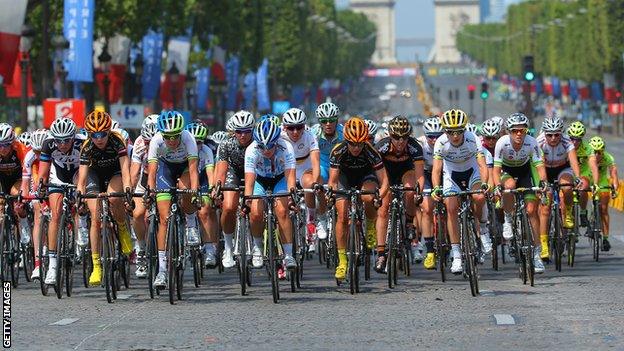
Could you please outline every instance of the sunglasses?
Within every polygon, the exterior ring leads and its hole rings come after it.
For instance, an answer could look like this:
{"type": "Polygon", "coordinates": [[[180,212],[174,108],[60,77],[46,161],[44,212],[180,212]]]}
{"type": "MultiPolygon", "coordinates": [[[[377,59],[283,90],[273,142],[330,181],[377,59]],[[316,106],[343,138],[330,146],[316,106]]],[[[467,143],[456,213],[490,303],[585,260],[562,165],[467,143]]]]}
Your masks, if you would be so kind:
{"type": "Polygon", "coordinates": [[[303,125],[288,125],[290,126],[285,126],[286,129],[290,131],[299,131],[305,128],[305,126],[303,125]]]}
{"type": "Polygon", "coordinates": [[[401,136],[391,135],[391,137],[393,140],[400,141],[407,140],[408,137],[406,136],[401,136]]]}
{"type": "Polygon", "coordinates": [[[241,130],[235,130],[235,134],[239,135],[251,133],[251,129],[245,129],[241,130]]]}
{"type": "Polygon", "coordinates": [[[337,121],[337,119],[331,118],[322,118],[318,120],[320,124],[332,123],[337,121]]]}
{"type": "Polygon", "coordinates": [[[485,136],[484,139],[487,140],[497,140],[497,137],[489,136],[485,136]]]}
{"type": "Polygon", "coordinates": [[[458,136],[464,134],[465,130],[466,129],[456,129],[454,130],[446,130],[445,132],[450,135],[454,136],[458,136]]]}
{"type": "Polygon", "coordinates": [[[66,144],[72,141],[73,139],[73,137],[67,137],[69,138],[58,139],[60,138],[55,138],[56,145],[57,144],[66,144]]]}
{"type": "Polygon", "coordinates": [[[582,140],[582,138],[571,138],[573,137],[570,138],[571,142],[581,142],[582,140]]]}
{"type": "Polygon", "coordinates": [[[108,132],[106,131],[100,131],[102,132],[98,132],[90,133],[90,138],[95,139],[100,139],[104,138],[108,136],[108,132]]]}
{"type": "Polygon", "coordinates": [[[430,139],[434,140],[440,137],[442,135],[440,134],[433,134],[429,135],[426,135],[427,138],[430,139]]]}
{"type": "Polygon", "coordinates": [[[257,145],[261,150],[266,151],[271,149],[276,145],[274,144],[267,144],[269,145],[260,144],[258,143],[257,145]]]}
{"type": "Polygon", "coordinates": [[[166,140],[171,141],[178,140],[181,134],[179,133],[175,134],[163,134],[163,138],[166,140]]]}
{"type": "Polygon", "coordinates": [[[562,135],[558,133],[548,133],[544,135],[548,138],[554,138],[559,137],[562,135]]]}
{"type": "Polygon", "coordinates": [[[13,143],[11,142],[7,143],[0,143],[0,148],[6,148],[11,147],[13,143]]]}
{"type": "Polygon", "coordinates": [[[525,128],[521,128],[519,129],[512,129],[511,128],[510,133],[519,134],[523,134],[527,132],[527,129],[525,128]]]}
{"type": "Polygon", "coordinates": [[[356,148],[363,147],[364,143],[360,142],[354,142],[348,141],[348,145],[356,148]]]}

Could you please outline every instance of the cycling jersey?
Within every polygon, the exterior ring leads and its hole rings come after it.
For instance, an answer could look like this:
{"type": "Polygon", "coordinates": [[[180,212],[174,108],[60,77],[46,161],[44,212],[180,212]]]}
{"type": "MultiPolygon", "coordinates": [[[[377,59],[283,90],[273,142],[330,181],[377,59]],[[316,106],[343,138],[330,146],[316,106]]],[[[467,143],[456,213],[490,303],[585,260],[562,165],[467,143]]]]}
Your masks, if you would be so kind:
{"type": "Polygon", "coordinates": [[[127,148],[122,136],[115,132],[110,132],[108,138],[106,146],[102,149],[98,148],[93,142],[91,138],[86,139],[82,145],[80,153],[80,165],[87,165],[91,169],[102,174],[118,174],[121,170],[119,160],[120,157],[127,156],[127,148]]]}
{"type": "Polygon", "coordinates": [[[296,175],[297,179],[300,179],[304,173],[312,168],[310,153],[313,151],[318,151],[319,148],[317,140],[311,131],[305,130],[297,142],[293,142],[289,137],[285,129],[281,134],[281,138],[287,142],[292,146],[294,152],[296,163],[296,175]]]}
{"type": "Polygon", "coordinates": [[[412,137],[408,137],[407,144],[405,150],[398,155],[393,145],[390,137],[385,137],[378,142],[375,146],[382,158],[383,162],[388,174],[391,185],[401,184],[403,175],[407,172],[414,169],[414,163],[416,162],[423,163],[423,150],[419,143],[412,137]]]}
{"type": "Polygon", "coordinates": [[[524,165],[529,162],[534,166],[541,165],[543,162],[541,156],[541,152],[536,140],[533,136],[526,135],[522,144],[519,150],[515,150],[512,145],[511,139],[509,135],[503,135],[497,142],[494,157],[494,165],[498,166],[519,167],[524,165]]]}
{"type": "Polygon", "coordinates": [[[74,138],[73,144],[67,153],[64,153],[59,150],[55,140],[51,138],[46,139],[43,144],[40,157],[41,162],[46,162],[51,163],[50,168],[49,183],[65,183],[70,184],[74,182],[74,177],[80,165],[80,160],[81,146],[85,141],[85,137],[81,135],[76,135],[74,138]]]}
{"type": "Polygon", "coordinates": [[[433,157],[435,159],[443,160],[444,164],[443,165],[444,169],[449,172],[454,171],[464,171],[474,167],[476,159],[484,156],[482,149],[481,144],[477,142],[477,138],[475,134],[467,131],[464,134],[464,140],[459,146],[452,145],[446,133],[442,135],[436,140],[436,142],[434,146],[433,157]]]}
{"type": "Polygon", "coordinates": [[[22,181],[30,181],[29,188],[31,195],[37,185],[38,187],[38,178],[39,156],[32,149],[27,152],[23,162],[22,173],[22,181]]]}
{"type": "Polygon", "coordinates": [[[226,162],[228,165],[228,173],[226,179],[226,184],[238,185],[238,181],[244,178],[245,150],[248,147],[241,145],[235,136],[231,136],[219,145],[217,152],[216,162],[226,162]]]}
{"type": "Polygon", "coordinates": [[[586,140],[581,140],[580,144],[576,150],[578,162],[579,162],[581,176],[591,178],[591,171],[588,160],[590,156],[594,156],[595,154],[593,149],[586,140]]]}
{"type": "Polygon", "coordinates": [[[276,193],[288,191],[286,179],[284,175],[285,171],[296,168],[296,163],[293,149],[289,143],[282,139],[277,140],[273,156],[270,159],[262,155],[262,151],[258,146],[256,142],[252,142],[245,152],[245,165],[244,167],[245,173],[255,173],[256,177],[253,195],[262,195],[269,189],[276,193]]]}
{"type": "Polygon", "coordinates": [[[491,147],[488,147],[483,136],[480,136],[481,146],[482,144],[482,150],[487,150],[492,155],[494,155],[495,151],[495,146],[490,148],[491,147]]]}
{"type": "Polygon", "coordinates": [[[349,186],[360,187],[365,178],[376,171],[384,168],[383,161],[378,151],[369,143],[364,143],[361,151],[358,156],[352,155],[348,150],[348,141],[342,141],[334,147],[331,153],[330,160],[330,168],[339,169],[342,177],[348,181],[349,186]]]}
{"type": "Polygon", "coordinates": [[[545,133],[541,133],[536,139],[539,146],[542,151],[545,167],[560,167],[565,165],[569,165],[568,153],[574,150],[574,146],[566,135],[562,135],[559,143],[555,147],[550,146],[547,142],[545,133]]]}
{"type": "MultiPolygon", "coordinates": [[[[219,145],[213,140],[209,138],[206,138],[205,142],[204,140],[204,143],[211,151],[213,155],[214,156],[216,156],[217,154],[217,150],[219,145]]],[[[215,161],[215,157],[214,157],[213,158],[213,165],[215,161]]]]}
{"type": "Polygon", "coordinates": [[[424,136],[420,136],[417,140],[420,144],[423,150],[424,170],[430,172],[431,172],[433,164],[433,149],[429,144],[427,141],[427,137],[423,135],[424,136]]]}
{"type": "Polygon", "coordinates": [[[324,133],[320,124],[317,124],[312,127],[312,133],[316,136],[320,153],[320,160],[321,176],[325,182],[328,180],[330,164],[330,159],[332,151],[337,144],[343,141],[343,125],[337,123],[335,133],[332,139],[328,139],[324,133]]]}
{"type": "MultiPolygon", "coordinates": [[[[603,187],[611,187],[610,178],[610,168],[616,165],[614,158],[610,153],[604,151],[601,158],[598,162],[599,180],[598,186],[603,187]]],[[[611,191],[608,189],[601,189],[600,192],[602,193],[611,191]]]]}
{"type": "Polygon", "coordinates": [[[168,147],[161,132],[157,132],[151,140],[148,151],[148,163],[162,161],[166,164],[179,164],[188,162],[188,160],[198,158],[198,148],[194,137],[189,131],[183,130],[179,138],[179,142],[177,147],[173,148],[168,147]]]}
{"type": "Polygon", "coordinates": [[[132,163],[137,163],[141,164],[141,173],[147,173],[148,153],[149,145],[149,141],[147,141],[140,135],[135,141],[132,155],[131,160],[132,163]]]}
{"type": "Polygon", "coordinates": [[[22,167],[22,163],[28,150],[24,145],[16,140],[12,144],[12,152],[6,157],[0,157],[0,177],[3,178],[7,177],[12,178],[19,178],[21,175],[22,167]]]}
{"type": "Polygon", "coordinates": [[[207,170],[214,167],[214,160],[212,152],[210,148],[206,145],[202,143],[198,147],[198,152],[199,158],[198,167],[200,186],[203,190],[207,190],[208,185],[209,187],[208,181],[207,170]]]}

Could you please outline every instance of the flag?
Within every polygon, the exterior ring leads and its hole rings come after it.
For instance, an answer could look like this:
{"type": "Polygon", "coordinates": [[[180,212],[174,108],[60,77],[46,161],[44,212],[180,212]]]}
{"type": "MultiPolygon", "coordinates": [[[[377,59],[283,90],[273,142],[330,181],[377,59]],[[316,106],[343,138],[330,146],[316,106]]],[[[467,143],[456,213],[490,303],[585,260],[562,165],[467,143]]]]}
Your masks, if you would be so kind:
{"type": "Polygon", "coordinates": [[[210,80],[210,70],[207,68],[203,68],[195,72],[196,84],[196,106],[197,110],[203,112],[207,111],[207,104],[209,88],[210,80]]]}
{"type": "Polygon", "coordinates": [[[262,63],[257,72],[256,77],[257,101],[258,106],[258,110],[263,111],[267,111],[271,109],[268,87],[268,60],[269,59],[265,58],[262,63]]]}
{"type": "Polygon", "coordinates": [[[243,109],[249,110],[253,109],[254,99],[254,93],[256,89],[256,75],[251,71],[246,74],[244,78],[243,97],[243,109]]]}
{"type": "Polygon", "coordinates": [[[593,101],[601,102],[604,100],[603,97],[601,82],[595,81],[590,84],[591,93],[591,97],[593,101]]]}
{"type": "Polygon", "coordinates": [[[588,87],[586,82],[582,80],[577,80],[578,89],[580,97],[583,100],[588,100],[590,96],[590,91],[588,87]]]}
{"type": "MultiPolygon", "coordinates": [[[[25,54],[26,59],[30,55],[25,52],[19,52],[17,59],[15,63],[15,68],[13,72],[12,83],[10,84],[5,84],[6,96],[10,98],[17,98],[21,97],[22,78],[21,77],[22,72],[20,62],[25,54]]],[[[29,63],[28,67],[27,80],[27,93],[28,97],[34,97],[34,94],[32,84],[31,70],[31,66],[29,63]]]]}
{"type": "Polygon", "coordinates": [[[607,103],[615,103],[619,101],[616,95],[617,91],[615,77],[613,73],[604,73],[603,76],[604,92],[604,96],[607,103]]]}
{"type": "Polygon", "coordinates": [[[226,107],[227,110],[233,111],[237,109],[237,104],[236,102],[238,89],[239,69],[239,65],[240,61],[237,56],[232,56],[227,63],[226,68],[228,88],[226,107]]]}
{"type": "Polygon", "coordinates": [[[151,30],[143,37],[142,44],[144,65],[142,79],[142,94],[143,98],[151,100],[156,99],[158,88],[160,84],[161,70],[161,65],[163,46],[163,34],[151,30]]]}
{"type": "Polygon", "coordinates": [[[1,81],[5,84],[9,84],[13,81],[15,64],[18,55],[18,51],[22,27],[26,12],[27,0],[0,0],[0,71],[1,81]]]}
{"type": "Polygon", "coordinates": [[[175,107],[178,108],[183,105],[184,81],[185,83],[191,45],[190,40],[190,35],[186,36],[178,36],[170,39],[167,48],[167,62],[165,74],[165,78],[161,84],[160,98],[163,103],[163,106],[173,106],[173,95],[175,92],[175,107]],[[174,63],[179,72],[179,78],[177,84],[173,87],[173,83],[168,72],[174,63]]]}
{"type": "Polygon", "coordinates": [[[575,101],[579,98],[579,93],[577,81],[573,79],[570,79],[569,82],[569,94],[571,99],[575,101]]]}
{"type": "Polygon", "coordinates": [[[552,83],[552,93],[553,97],[557,98],[557,99],[561,98],[561,89],[560,80],[556,77],[552,77],[551,81],[552,83]]]}
{"type": "Polygon", "coordinates": [[[303,107],[305,98],[305,90],[304,86],[298,85],[292,87],[291,93],[291,97],[290,101],[292,106],[295,107],[299,108],[303,107]]]}
{"type": "Polygon", "coordinates": [[[93,55],[93,33],[95,4],[95,0],[70,0],[64,2],[64,22],[63,26],[64,36],[70,44],[65,61],[65,67],[67,71],[67,81],[76,81],[93,82],[93,61],[90,59],[93,55]]]}

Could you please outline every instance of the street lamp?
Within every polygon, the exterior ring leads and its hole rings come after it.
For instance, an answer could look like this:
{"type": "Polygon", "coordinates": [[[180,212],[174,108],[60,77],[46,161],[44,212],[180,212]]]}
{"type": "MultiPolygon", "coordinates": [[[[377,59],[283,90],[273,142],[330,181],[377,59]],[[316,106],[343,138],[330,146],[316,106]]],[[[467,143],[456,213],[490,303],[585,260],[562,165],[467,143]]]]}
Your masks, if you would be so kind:
{"type": "Polygon", "coordinates": [[[111,55],[108,52],[108,45],[107,43],[103,46],[101,54],[97,57],[100,64],[101,69],[104,74],[103,82],[104,88],[104,95],[103,93],[104,105],[105,111],[110,112],[109,90],[110,82],[109,76],[110,68],[110,63],[112,59],[111,55]]]}
{"type": "MultiPolygon", "coordinates": [[[[65,98],[66,94],[65,84],[65,80],[67,72],[64,68],[62,60],[62,55],[60,55],[56,63],[56,68],[60,83],[60,92],[61,98],[65,98]]],[[[62,35],[57,35],[52,38],[52,44],[54,48],[58,51],[62,51],[68,49],[70,45],[69,41],[62,35]]]]}
{"type": "Polygon", "coordinates": [[[29,51],[32,45],[32,37],[34,37],[35,32],[28,24],[24,24],[22,28],[20,43],[21,61],[20,59],[21,77],[21,85],[20,108],[21,117],[20,122],[21,129],[25,132],[28,122],[27,117],[28,95],[28,78],[29,56],[29,51]]]}
{"type": "Polygon", "coordinates": [[[135,59],[134,64],[136,84],[138,92],[138,103],[141,104],[142,102],[142,79],[144,64],[141,53],[140,55],[139,53],[135,59]]]}
{"type": "Polygon", "coordinates": [[[168,72],[171,82],[172,104],[172,109],[175,110],[176,108],[176,102],[177,84],[179,80],[179,70],[176,65],[174,61],[171,67],[168,72]]]}

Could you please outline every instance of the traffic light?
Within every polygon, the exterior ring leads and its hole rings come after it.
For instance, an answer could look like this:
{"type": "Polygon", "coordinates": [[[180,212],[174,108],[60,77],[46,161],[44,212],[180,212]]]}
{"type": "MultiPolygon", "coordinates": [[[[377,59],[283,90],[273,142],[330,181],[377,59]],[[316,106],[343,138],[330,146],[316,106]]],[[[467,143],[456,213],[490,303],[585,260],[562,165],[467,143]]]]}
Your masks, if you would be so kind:
{"type": "Polygon", "coordinates": [[[524,56],[522,61],[523,73],[524,79],[529,82],[533,81],[535,77],[534,66],[534,60],[533,56],[529,55],[525,56],[524,56]]]}
{"type": "Polygon", "coordinates": [[[473,84],[469,84],[467,87],[467,88],[469,95],[469,99],[472,100],[474,99],[474,95],[475,87],[473,84]]]}
{"type": "Polygon", "coordinates": [[[481,96],[480,94],[481,99],[485,100],[488,99],[489,95],[488,88],[488,83],[486,82],[482,82],[481,85],[481,96]]]}

